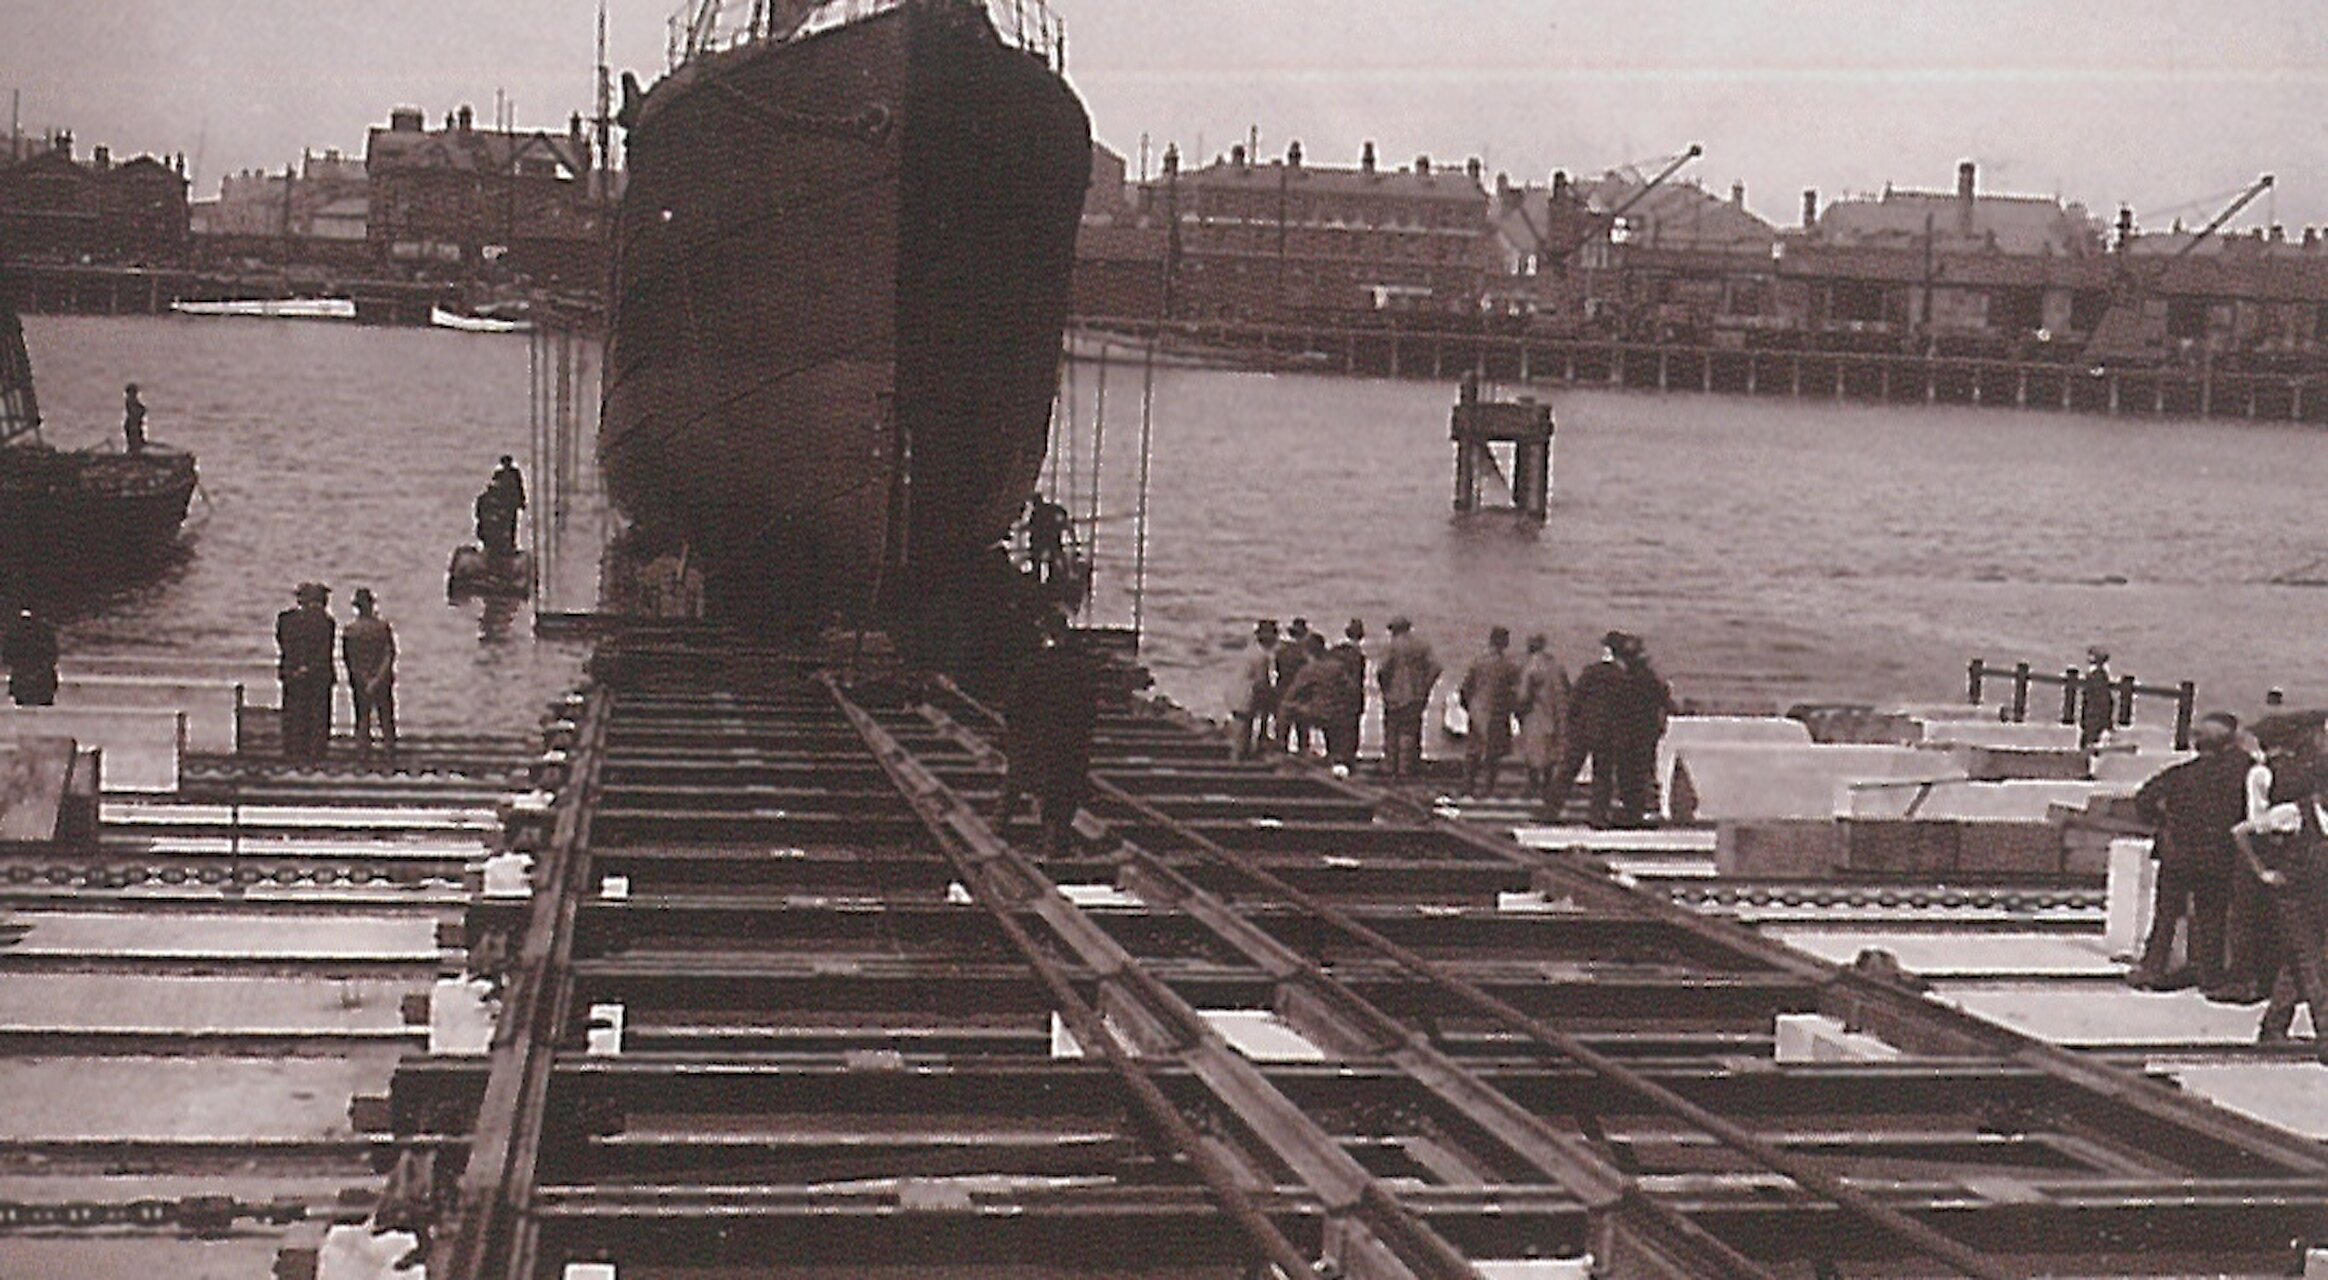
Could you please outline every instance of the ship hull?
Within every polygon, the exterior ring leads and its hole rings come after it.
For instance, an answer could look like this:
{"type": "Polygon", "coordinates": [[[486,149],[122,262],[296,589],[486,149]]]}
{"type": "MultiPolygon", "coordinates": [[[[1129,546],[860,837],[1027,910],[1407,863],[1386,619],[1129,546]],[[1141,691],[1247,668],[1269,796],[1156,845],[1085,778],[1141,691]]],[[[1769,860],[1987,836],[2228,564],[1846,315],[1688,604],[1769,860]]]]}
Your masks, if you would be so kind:
{"type": "Polygon", "coordinates": [[[876,16],[795,40],[708,55],[656,86],[643,102],[628,137],[629,176],[620,216],[599,452],[610,492],[657,552],[679,543],[704,569],[709,606],[730,616],[858,614],[966,581],[1032,492],[1043,455],[1069,297],[1075,229],[1089,170],[1089,125],[1079,101],[1046,64],[996,38],[980,7],[955,0],[910,0],[876,16]]]}

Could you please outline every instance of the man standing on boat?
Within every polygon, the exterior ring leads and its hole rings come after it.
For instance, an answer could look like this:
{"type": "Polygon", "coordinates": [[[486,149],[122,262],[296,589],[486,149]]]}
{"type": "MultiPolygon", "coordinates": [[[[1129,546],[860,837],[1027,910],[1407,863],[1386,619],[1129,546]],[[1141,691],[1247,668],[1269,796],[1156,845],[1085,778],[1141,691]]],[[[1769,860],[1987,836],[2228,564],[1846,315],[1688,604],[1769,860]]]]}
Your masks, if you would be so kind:
{"type": "Polygon", "coordinates": [[[0,636],[0,661],[5,661],[9,671],[9,693],[15,704],[21,706],[52,706],[58,684],[57,665],[59,650],[54,629],[30,608],[24,608],[10,624],[4,636],[0,636]]]}
{"type": "Polygon", "coordinates": [[[296,607],[279,612],[276,628],[279,656],[278,672],[282,690],[281,731],[283,755],[294,763],[319,763],[325,758],[331,715],[336,624],[326,607],[330,589],[321,583],[303,582],[295,590],[296,607]]]}
{"type": "Polygon", "coordinates": [[[519,514],[527,504],[524,482],[510,455],[501,455],[497,469],[475,502],[476,535],[489,556],[501,560],[506,560],[516,553],[516,525],[519,514]]]}
{"type": "Polygon", "coordinates": [[[139,385],[133,382],[126,384],[124,391],[123,427],[126,453],[135,454],[142,453],[147,441],[144,425],[147,411],[140,398],[139,385]]]}
{"type": "Polygon", "coordinates": [[[342,654],[350,684],[354,716],[354,733],[359,759],[368,762],[371,754],[375,716],[389,767],[393,770],[398,756],[394,695],[396,645],[391,624],[375,615],[375,598],[368,586],[356,589],[351,599],[357,615],[341,631],[342,654]]]}

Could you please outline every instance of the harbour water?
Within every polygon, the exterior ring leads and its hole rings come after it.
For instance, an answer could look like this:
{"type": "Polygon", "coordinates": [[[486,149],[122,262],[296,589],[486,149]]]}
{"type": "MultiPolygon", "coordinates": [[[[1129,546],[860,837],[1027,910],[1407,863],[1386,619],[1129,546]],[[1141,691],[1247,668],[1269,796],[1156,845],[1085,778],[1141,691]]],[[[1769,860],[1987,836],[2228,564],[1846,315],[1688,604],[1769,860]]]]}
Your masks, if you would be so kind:
{"type": "MultiPolygon", "coordinates": [[[[547,699],[578,680],[584,645],[536,640],[524,604],[446,601],[445,568],[453,547],[472,538],[472,500],[502,453],[530,459],[529,345],[526,337],[242,318],[27,316],[24,323],[48,439],[59,447],[118,444],[121,385],[139,381],[153,438],[197,453],[201,477],[180,559],[153,578],[68,605],[60,635],[65,654],[153,649],[273,657],[272,621],[302,579],[331,584],[333,613],[345,620],[354,588],[370,585],[399,635],[399,718],[410,728],[442,733],[517,733],[531,728],[547,699]]],[[[567,595],[594,583],[599,520],[587,492],[569,494],[567,595]]],[[[545,518],[558,495],[548,477],[531,474],[532,518],[545,518]]]]}
{"type": "MultiPolygon", "coordinates": [[[[1477,651],[1490,624],[1546,633],[1572,670],[1611,626],[1643,633],[1680,694],[1711,706],[1782,708],[1797,701],[1961,698],[1965,663],[1974,656],[2055,671],[2080,662],[2087,643],[2109,645],[2117,672],[2160,683],[2196,679],[2202,705],[2253,709],[2274,684],[2302,703],[2328,701],[2328,590],[2272,585],[2274,575],[2327,577],[2317,471],[2328,464],[2328,433],[2269,423],[2108,418],[1995,409],[1899,407],[1542,387],[1559,420],[1551,519],[1540,529],[1507,515],[1452,514],[1451,384],[1159,369],[1145,616],[1148,659],[1165,691],[1212,714],[1234,650],[1257,617],[1302,614],[1335,630],[1354,614],[1377,636],[1390,613],[1409,613],[1452,669],[1477,651]]],[[[1128,617],[1131,564],[1139,371],[1116,365],[1108,371],[1102,617],[1128,617]]],[[[1079,456],[1087,465],[1099,370],[1077,366],[1079,456]]]]}
{"type": "MultiPolygon", "coordinates": [[[[1178,369],[1156,371],[1144,650],[1163,690],[1207,714],[1252,618],[1301,614],[1329,627],[1406,612],[1457,667],[1492,622],[1547,632],[1572,667],[1609,626],[1644,633],[1682,695],[1714,705],[1781,707],[1800,700],[1960,697],[1964,661],[1975,655],[2060,670],[2098,640],[2113,648],[2116,670],[2150,681],[2198,680],[2203,704],[2252,708],[2275,683],[2300,702],[2328,702],[2317,638],[2328,633],[2328,590],[2272,585],[2274,575],[2328,577],[2328,537],[2315,518],[2328,434],[2283,424],[2098,418],[1996,409],[1890,407],[1546,388],[1560,421],[1552,518],[1540,530],[1510,517],[1452,515],[1449,385],[1178,369]]],[[[90,600],[65,620],[66,649],[268,652],[273,616],[302,578],[332,582],[340,614],[355,585],[372,585],[400,632],[406,722],[438,732],[517,730],[578,676],[582,645],[534,640],[526,611],[444,601],[444,560],[470,532],[470,500],[499,453],[529,456],[528,344],[525,338],[303,322],[31,316],[25,322],[51,440],[68,445],[112,439],[122,381],[143,383],[154,436],[198,451],[204,479],[185,558],[155,580],[90,600]]],[[[1073,370],[1078,443],[1056,463],[1086,490],[1094,421],[1105,425],[1098,622],[1129,621],[1141,384],[1137,366],[1110,365],[1102,415],[1096,364],[1073,370]]],[[[603,517],[588,492],[574,492],[563,539],[562,607],[585,607],[603,517]]],[[[554,487],[534,476],[537,516],[554,487]]]]}

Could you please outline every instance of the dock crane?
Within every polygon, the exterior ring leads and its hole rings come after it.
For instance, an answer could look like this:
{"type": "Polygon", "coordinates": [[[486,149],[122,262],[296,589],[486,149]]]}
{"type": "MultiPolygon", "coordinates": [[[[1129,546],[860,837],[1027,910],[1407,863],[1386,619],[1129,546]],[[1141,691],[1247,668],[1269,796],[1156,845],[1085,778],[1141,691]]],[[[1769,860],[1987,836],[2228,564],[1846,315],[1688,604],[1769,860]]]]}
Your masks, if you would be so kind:
{"type": "Polygon", "coordinates": [[[1630,237],[1630,226],[1625,219],[1626,215],[1688,163],[1704,154],[1701,144],[1693,143],[1636,191],[1608,213],[1610,238],[1613,243],[1625,243],[1630,237]]]}
{"type": "Polygon", "coordinates": [[[1626,216],[1685,166],[1703,154],[1703,145],[1693,142],[1646,182],[1607,213],[1607,231],[1586,245],[1583,255],[1585,310],[1588,319],[1607,315],[1612,301],[1598,297],[1595,287],[1594,269],[1611,265],[1611,246],[1629,243],[1632,237],[1632,227],[1626,216]]]}
{"type": "Polygon", "coordinates": [[[2173,265],[2187,257],[2275,183],[2275,174],[2265,173],[2259,177],[2153,270],[2144,271],[2133,261],[2131,213],[2122,209],[2119,228],[2121,261],[2109,306],[2086,343],[2085,356],[2096,366],[2115,363],[2153,365],[2163,362],[2168,348],[2167,318],[2163,301],[2153,295],[2173,265]]]}

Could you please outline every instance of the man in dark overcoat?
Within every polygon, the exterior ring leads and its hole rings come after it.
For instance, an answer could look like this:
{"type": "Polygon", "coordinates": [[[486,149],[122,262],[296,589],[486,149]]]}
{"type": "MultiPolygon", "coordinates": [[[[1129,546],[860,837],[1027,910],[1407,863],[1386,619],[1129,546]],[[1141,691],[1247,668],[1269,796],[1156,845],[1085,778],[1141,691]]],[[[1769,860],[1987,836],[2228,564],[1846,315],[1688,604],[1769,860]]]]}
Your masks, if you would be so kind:
{"type": "Polygon", "coordinates": [[[303,582],[295,590],[296,607],[279,612],[275,629],[279,652],[278,673],[282,691],[281,725],[282,749],[286,760],[314,764],[324,759],[328,741],[333,689],[337,679],[334,671],[336,624],[326,607],[330,589],[321,583],[303,582]]]}
{"type": "Polygon", "coordinates": [[[2139,790],[2134,800],[2138,814],[2155,828],[2153,855],[2158,864],[2151,926],[2140,960],[2127,977],[2128,985],[2149,990],[2177,989],[2195,982],[2211,994],[2226,994],[2226,925],[2232,878],[2237,858],[2232,829],[2246,817],[2249,758],[2237,745],[2237,719],[2220,711],[2200,719],[2193,736],[2198,755],[2152,776],[2139,790]],[[2187,966],[2183,971],[2169,968],[2175,933],[2187,922],[2187,966]]]}
{"type": "Polygon", "coordinates": [[[1008,826],[1024,796],[1031,795],[1038,805],[1044,855],[1054,855],[1068,848],[1073,819],[1087,791],[1090,752],[1097,714],[1097,681],[1088,659],[1072,641],[1065,617],[1053,610],[1044,617],[1039,645],[1023,664],[1005,713],[1004,749],[1008,764],[993,822],[998,830],[1008,826]]]}

